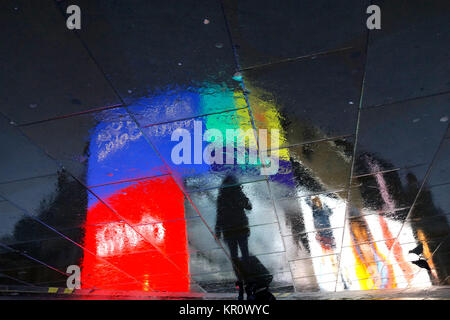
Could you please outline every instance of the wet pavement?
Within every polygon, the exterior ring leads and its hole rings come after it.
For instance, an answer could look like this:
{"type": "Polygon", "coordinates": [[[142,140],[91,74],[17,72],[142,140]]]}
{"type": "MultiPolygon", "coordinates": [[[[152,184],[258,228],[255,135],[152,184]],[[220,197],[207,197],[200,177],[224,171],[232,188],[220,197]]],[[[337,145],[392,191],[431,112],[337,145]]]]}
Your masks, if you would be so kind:
{"type": "Polygon", "coordinates": [[[236,278],[248,276],[249,269],[260,269],[279,299],[434,297],[448,298],[450,264],[450,161],[450,58],[450,2],[441,0],[363,1],[294,1],[214,0],[113,2],[106,0],[43,1],[5,0],[0,5],[0,18],[4,23],[0,55],[5,62],[0,78],[0,284],[3,293],[8,287],[65,288],[70,264],[81,267],[81,290],[136,291],[135,297],[157,292],[212,299],[234,295],[236,278]],[[382,12],[382,30],[366,29],[366,7],[371,4],[380,5],[382,12]],[[76,3],[82,11],[82,30],[66,29],[67,5],[76,3]],[[239,153],[259,150],[269,148],[270,163],[258,153],[256,162],[239,162],[239,153]],[[228,149],[227,131],[240,129],[235,138],[245,147],[228,149]],[[251,265],[240,264],[232,249],[235,244],[241,258],[248,247],[251,265]],[[190,136],[180,153],[180,132],[190,136]],[[206,134],[214,132],[214,141],[206,134]],[[223,163],[208,161],[221,158],[223,163]]]}
{"type": "MultiPolygon", "coordinates": [[[[109,300],[212,300],[236,300],[236,295],[229,293],[188,293],[166,292],[121,291],[103,290],[79,290],[71,291],[66,289],[50,290],[33,290],[15,287],[8,290],[2,290],[0,296],[0,300],[109,300]]],[[[366,291],[350,290],[337,292],[272,292],[277,300],[382,300],[450,300],[450,292],[448,286],[433,286],[435,287],[423,288],[389,289],[366,291]]]]}

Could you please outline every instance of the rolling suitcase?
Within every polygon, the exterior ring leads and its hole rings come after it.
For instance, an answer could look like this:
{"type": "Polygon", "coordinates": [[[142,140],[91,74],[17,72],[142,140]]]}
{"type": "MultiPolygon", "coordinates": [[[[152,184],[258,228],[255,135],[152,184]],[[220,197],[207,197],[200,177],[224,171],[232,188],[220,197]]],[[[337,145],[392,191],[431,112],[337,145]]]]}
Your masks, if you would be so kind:
{"type": "Polygon", "coordinates": [[[251,256],[246,259],[240,258],[236,260],[236,272],[241,283],[243,282],[245,286],[245,290],[247,294],[247,300],[260,301],[272,301],[276,298],[269,292],[268,288],[273,279],[273,277],[264,265],[260,261],[257,257],[251,256]]]}

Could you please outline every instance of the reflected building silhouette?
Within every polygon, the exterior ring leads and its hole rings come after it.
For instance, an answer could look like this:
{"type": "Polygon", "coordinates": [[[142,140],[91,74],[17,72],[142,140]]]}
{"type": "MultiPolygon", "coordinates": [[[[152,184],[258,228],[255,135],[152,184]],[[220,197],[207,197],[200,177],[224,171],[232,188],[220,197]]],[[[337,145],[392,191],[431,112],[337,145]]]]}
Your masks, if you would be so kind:
{"type": "MultiPolygon", "coordinates": [[[[59,171],[54,193],[49,195],[41,201],[35,216],[25,216],[15,224],[12,235],[1,238],[0,243],[8,250],[7,254],[2,255],[2,267],[11,269],[19,267],[22,260],[17,260],[17,255],[30,256],[46,263],[48,267],[44,266],[23,271],[19,269],[15,272],[23,272],[26,280],[32,283],[42,283],[46,285],[65,285],[66,277],[64,273],[68,265],[79,265],[83,258],[83,251],[67,240],[61,238],[51,228],[61,229],[63,234],[69,233],[72,240],[82,244],[84,238],[83,225],[86,219],[87,201],[86,190],[76,181],[70,178],[66,171],[59,171]],[[56,272],[53,268],[59,269],[60,273],[56,272]]],[[[12,277],[19,278],[23,277],[13,273],[12,277]]]]}

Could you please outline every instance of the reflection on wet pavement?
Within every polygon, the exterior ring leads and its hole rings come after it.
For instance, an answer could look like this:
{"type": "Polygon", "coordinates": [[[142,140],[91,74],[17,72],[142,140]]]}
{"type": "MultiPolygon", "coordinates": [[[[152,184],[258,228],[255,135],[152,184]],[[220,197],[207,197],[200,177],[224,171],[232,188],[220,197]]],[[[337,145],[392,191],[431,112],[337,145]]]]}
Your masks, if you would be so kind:
{"type": "MultiPolygon", "coordinates": [[[[12,63],[1,79],[9,94],[0,98],[0,223],[0,286],[66,287],[68,265],[81,266],[81,289],[154,292],[235,293],[235,280],[253,277],[252,271],[259,269],[267,286],[278,293],[421,288],[448,284],[450,268],[450,190],[448,118],[450,114],[449,83],[437,83],[444,71],[425,63],[411,66],[411,60],[435,52],[413,47],[410,59],[394,59],[395,67],[388,64],[385,54],[392,51],[392,38],[426,38],[431,48],[450,43],[435,31],[445,18],[445,10],[428,4],[425,8],[414,1],[396,24],[391,13],[386,15],[386,28],[370,38],[359,20],[364,21],[364,1],[356,1],[349,12],[341,2],[333,4],[334,16],[307,19],[324,1],[312,2],[303,11],[292,0],[274,7],[254,1],[189,1],[179,6],[173,1],[165,1],[156,9],[146,1],[137,1],[133,7],[122,4],[107,5],[107,1],[76,1],[85,11],[85,27],[77,35],[56,27],[67,4],[61,3],[38,7],[30,2],[9,0],[3,2],[0,18],[7,22],[9,46],[17,50],[19,41],[25,49],[12,56],[13,50],[0,50],[12,63]],[[209,163],[207,159],[239,156],[242,151],[226,139],[228,131],[235,130],[236,146],[242,141],[245,153],[269,146],[270,162],[258,153],[256,162],[209,163]],[[180,141],[172,137],[182,131],[192,138],[179,156],[190,161],[175,162],[173,154],[180,141]],[[41,26],[24,41],[25,22],[41,26]],[[424,79],[404,78],[394,70],[414,71],[424,79]],[[380,70],[394,69],[393,80],[381,79],[380,70]],[[267,25],[257,11],[273,17],[273,24],[267,25]],[[345,22],[328,33],[329,26],[343,17],[345,22]],[[267,129],[267,141],[256,135],[257,129],[267,129]],[[261,174],[274,165],[279,163],[275,174],[261,174]],[[277,146],[271,145],[276,129],[279,137],[277,146]],[[214,141],[206,135],[215,129],[214,141]],[[422,21],[418,16],[422,10],[427,19],[422,21]],[[19,81],[12,81],[11,74],[16,73],[19,81]]],[[[439,49],[432,64],[446,61],[439,49]]],[[[438,1],[442,7],[448,8],[448,2],[438,1]]]]}

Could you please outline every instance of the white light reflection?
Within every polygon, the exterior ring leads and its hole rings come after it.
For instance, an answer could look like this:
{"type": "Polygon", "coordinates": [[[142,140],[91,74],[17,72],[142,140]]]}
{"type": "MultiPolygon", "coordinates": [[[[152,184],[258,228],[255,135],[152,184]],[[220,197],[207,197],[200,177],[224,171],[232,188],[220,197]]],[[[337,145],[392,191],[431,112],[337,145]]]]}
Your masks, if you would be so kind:
{"type": "MultiPolygon", "coordinates": [[[[405,224],[402,229],[402,222],[376,213],[378,212],[365,209],[360,210],[361,218],[364,222],[361,226],[370,237],[370,244],[355,246],[355,240],[357,244],[362,243],[364,239],[355,239],[355,233],[352,241],[351,228],[347,225],[343,231],[346,205],[344,200],[340,198],[334,198],[324,195],[318,195],[320,201],[331,209],[330,222],[331,228],[329,234],[334,240],[334,246],[325,245],[316,232],[308,232],[308,239],[311,257],[314,270],[320,289],[325,291],[357,290],[388,288],[423,287],[432,285],[429,274],[423,269],[417,267],[409,262],[416,259],[408,252],[417,245],[411,225],[405,224]],[[396,243],[390,253],[390,248],[401,229],[401,243],[396,243]],[[340,265],[340,272],[338,275],[338,256],[341,252],[341,242],[343,247],[340,265]],[[359,254],[354,248],[364,251],[359,254]],[[375,257],[373,261],[367,257],[375,257]],[[389,238],[392,241],[384,241],[389,238]],[[373,263],[376,259],[377,263],[373,263]]],[[[303,197],[298,199],[303,215],[306,230],[315,230],[313,212],[308,198],[303,197]]]]}
{"type": "Polygon", "coordinates": [[[165,233],[165,229],[162,223],[149,223],[148,218],[144,220],[146,224],[134,226],[134,229],[124,222],[117,222],[109,223],[101,227],[96,234],[97,251],[97,255],[103,257],[116,255],[121,253],[125,250],[131,250],[139,245],[145,239],[149,240],[154,244],[159,244],[163,242],[165,233]]]}

